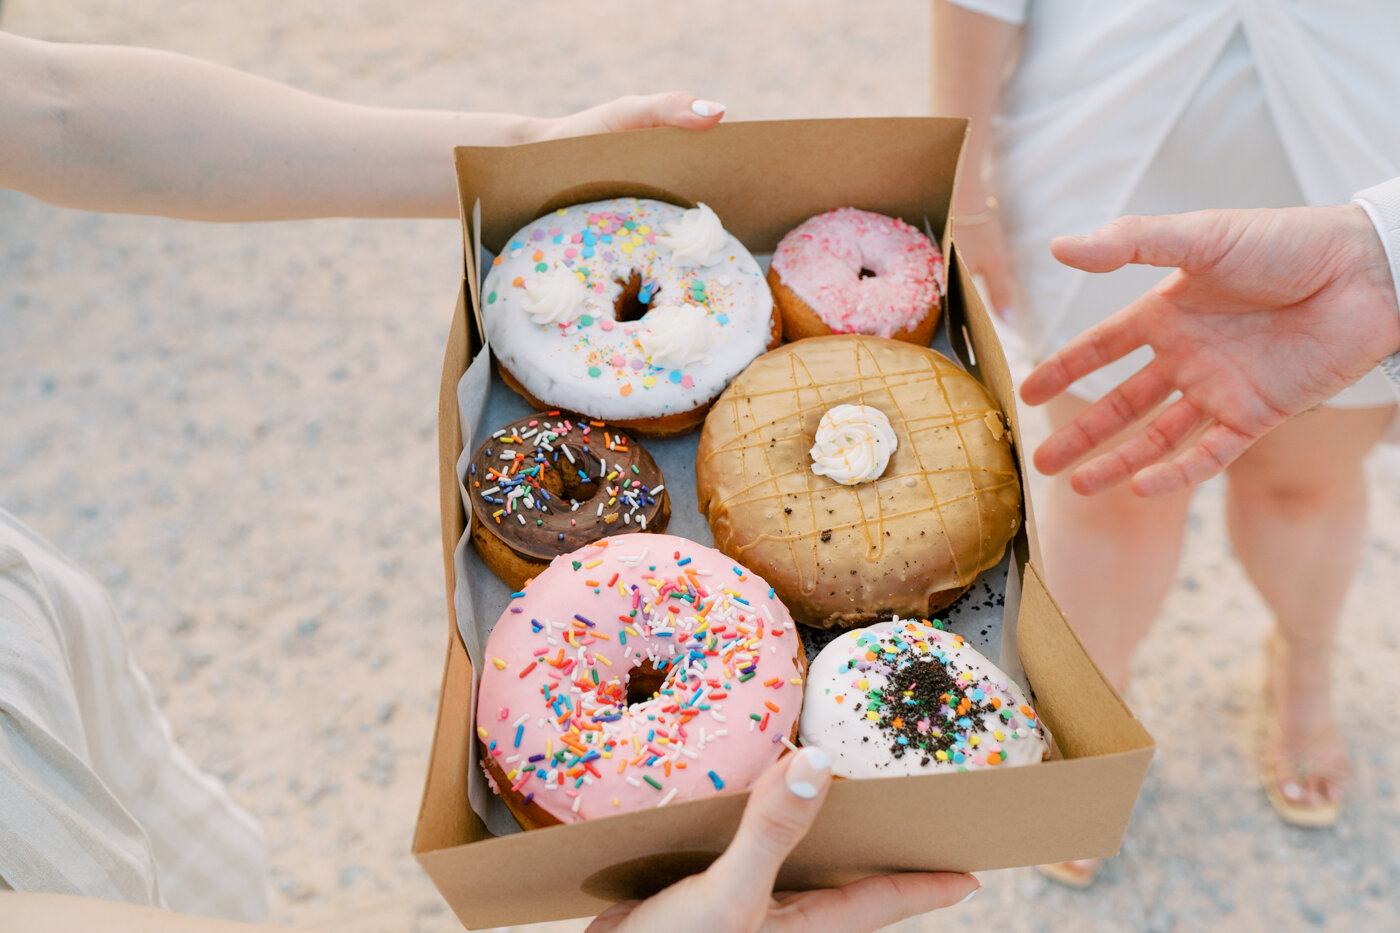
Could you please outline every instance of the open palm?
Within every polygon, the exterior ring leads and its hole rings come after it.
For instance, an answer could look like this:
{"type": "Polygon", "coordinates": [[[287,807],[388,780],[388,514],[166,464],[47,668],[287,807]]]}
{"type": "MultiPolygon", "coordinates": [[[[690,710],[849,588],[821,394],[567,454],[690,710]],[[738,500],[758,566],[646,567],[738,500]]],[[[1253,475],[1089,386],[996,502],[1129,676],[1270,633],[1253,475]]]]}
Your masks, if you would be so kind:
{"type": "Polygon", "coordinates": [[[1313,407],[1361,377],[1400,342],[1395,290],[1380,240],[1360,206],[1245,211],[1207,211],[1179,215],[1121,218],[1089,236],[1057,238],[1051,248],[1063,263],[1092,272],[1109,272],[1131,262],[1177,269],[1131,305],[1075,339],[1036,368],[1023,383],[1022,396],[1030,405],[1045,402],[1081,377],[1145,344],[1153,349],[1153,360],[1041,445],[1034,456],[1037,469],[1052,475],[1101,450],[1070,475],[1075,490],[1090,495],[1130,478],[1137,495],[1165,495],[1216,475],[1266,432],[1293,415],[1313,407]],[[1147,418],[1143,431],[1102,452],[1123,429],[1147,418]]]}

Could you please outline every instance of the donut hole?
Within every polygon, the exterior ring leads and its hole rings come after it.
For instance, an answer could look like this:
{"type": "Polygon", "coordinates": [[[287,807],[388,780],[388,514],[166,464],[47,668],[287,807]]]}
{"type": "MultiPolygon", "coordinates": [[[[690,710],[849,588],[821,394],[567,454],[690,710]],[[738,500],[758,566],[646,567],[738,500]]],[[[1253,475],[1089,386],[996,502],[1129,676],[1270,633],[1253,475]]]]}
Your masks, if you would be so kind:
{"type": "Polygon", "coordinates": [[[629,707],[650,701],[665,684],[667,677],[667,671],[657,669],[649,659],[628,672],[626,697],[629,707]]]}
{"type": "Polygon", "coordinates": [[[615,319],[619,322],[628,322],[640,320],[655,303],[661,287],[654,283],[649,290],[643,291],[644,276],[641,271],[633,269],[626,280],[618,279],[618,283],[622,285],[622,291],[615,301],[615,319]]]}
{"type": "Polygon", "coordinates": [[[543,465],[539,478],[541,485],[552,497],[568,501],[587,502],[597,495],[601,487],[602,464],[598,456],[588,449],[569,444],[557,448],[560,452],[559,458],[543,465]]]}

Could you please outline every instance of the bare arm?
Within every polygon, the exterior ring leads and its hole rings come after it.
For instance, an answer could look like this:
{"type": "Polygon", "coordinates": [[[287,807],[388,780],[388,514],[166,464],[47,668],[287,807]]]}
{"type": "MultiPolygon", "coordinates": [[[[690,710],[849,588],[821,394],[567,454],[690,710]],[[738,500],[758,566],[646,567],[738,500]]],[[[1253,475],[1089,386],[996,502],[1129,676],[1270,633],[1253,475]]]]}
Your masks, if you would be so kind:
{"type": "Polygon", "coordinates": [[[68,895],[25,893],[0,893],[0,916],[5,917],[4,929],[16,933],[40,933],[46,931],[102,930],[106,933],[254,933],[294,933],[290,928],[255,926],[223,920],[185,915],[149,907],[68,895]]]}
{"type": "MultiPolygon", "coordinates": [[[[935,115],[967,117],[971,123],[964,164],[963,188],[985,189],[989,178],[990,122],[997,111],[1002,85],[1022,27],[966,9],[944,0],[934,0],[932,23],[932,103],[935,115]]],[[[982,201],[976,200],[977,192],[966,193],[960,190],[954,209],[955,216],[975,214],[984,208],[982,201]]]]}
{"type": "MultiPolygon", "coordinates": [[[[675,933],[696,933],[713,930],[788,933],[810,930],[872,931],[919,913],[962,903],[981,888],[974,876],[948,872],[877,875],[841,887],[775,895],[772,889],[783,862],[813,825],[832,781],[830,758],[813,747],[780,759],[766,771],[752,789],[738,832],[724,854],[708,870],[682,880],[644,902],[626,901],[604,911],[589,927],[589,933],[630,933],[663,929],[675,933]]],[[[0,913],[6,933],[46,933],[53,930],[98,930],[113,933],[292,933],[284,928],[254,926],[176,914],[152,908],[62,895],[0,893],[0,913]]]]}
{"type": "Polygon", "coordinates": [[[454,217],[458,211],[451,151],[455,145],[499,145],[668,123],[701,130],[717,123],[723,108],[706,117],[690,109],[695,98],[681,94],[629,97],[567,117],[546,119],[506,114],[396,109],[353,105],[312,95],[264,78],[173,53],[137,48],[49,43],[0,32],[0,187],[15,189],[57,205],[92,210],[224,221],[279,220],[329,216],[384,217],[454,217]]]}
{"type": "Polygon", "coordinates": [[[971,124],[953,208],[954,234],[972,272],[985,280],[994,311],[1004,314],[1015,304],[1000,219],[995,212],[988,213],[988,198],[996,195],[989,124],[996,113],[1004,79],[1023,27],[957,6],[947,0],[933,0],[932,103],[935,115],[967,117],[971,124]],[[971,219],[966,225],[958,225],[957,218],[971,219]]]}

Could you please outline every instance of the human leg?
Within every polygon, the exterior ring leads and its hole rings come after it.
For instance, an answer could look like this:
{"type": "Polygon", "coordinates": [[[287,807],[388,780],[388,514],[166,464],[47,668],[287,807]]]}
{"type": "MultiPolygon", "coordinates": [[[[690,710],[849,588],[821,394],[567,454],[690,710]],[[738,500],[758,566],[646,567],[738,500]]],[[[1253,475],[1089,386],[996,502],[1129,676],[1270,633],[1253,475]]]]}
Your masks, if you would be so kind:
{"type": "Polygon", "coordinates": [[[1284,799],[1279,811],[1293,822],[1327,822],[1334,818],[1347,770],[1345,751],[1336,730],[1330,691],[1335,635],[1343,603],[1361,556],[1367,502],[1363,460],[1393,421],[1395,405],[1364,408],[1325,408],[1310,412],[1275,429],[1228,469],[1227,524],[1237,557],[1275,617],[1269,662],[1269,703],[1273,724],[1265,760],[1267,777],[1284,799]]]}
{"type": "MultiPolygon", "coordinates": [[[[1066,471],[1050,479],[1040,522],[1041,541],[1048,587],[1087,650],[1113,686],[1121,692],[1127,684],[1133,651],[1146,633],[1172,586],[1181,551],[1190,493],[1185,492],[1158,499],[1141,499],[1122,486],[1089,498],[1072,491],[1066,471]]],[[[1073,397],[1060,397],[1046,406],[1051,426],[1057,430],[1086,409],[1089,403],[1073,397]]]]}
{"type": "MultiPolygon", "coordinates": [[[[1039,523],[1047,585],[1082,643],[1111,684],[1121,693],[1127,685],[1133,652],[1149,629],[1173,583],[1183,541],[1189,492],[1158,499],[1137,498],[1124,485],[1089,498],[1070,489],[1067,471],[1049,479],[1039,523]]],[[[1095,879],[1102,860],[1089,859],[1038,866],[1050,879],[1072,887],[1087,888],[1095,879]]],[[[1064,395],[1045,406],[1053,430],[1069,423],[1090,404],[1073,396],[1064,395]]]]}

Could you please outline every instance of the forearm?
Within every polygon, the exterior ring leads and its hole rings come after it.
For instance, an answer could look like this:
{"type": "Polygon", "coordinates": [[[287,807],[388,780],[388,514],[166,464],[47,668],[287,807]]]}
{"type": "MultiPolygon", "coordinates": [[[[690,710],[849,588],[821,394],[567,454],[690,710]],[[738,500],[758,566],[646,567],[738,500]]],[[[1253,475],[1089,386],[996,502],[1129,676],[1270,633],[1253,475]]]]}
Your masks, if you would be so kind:
{"type": "Polygon", "coordinates": [[[954,206],[954,216],[972,214],[984,210],[991,149],[990,123],[997,110],[1003,83],[1022,30],[1021,26],[965,9],[945,0],[933,0],[932,49],[932,104],[935,115],[967,117],[971,123],[958,199],[954,206]]]}
{"type": "Polygon", "coordinates": [[[178,914],[154,908],[67,895],[24,893],[0,893],[0,917],[4,918],[2,929],[16,933],[47,933],[53,931],[99,930],[105,933],[279,933],[293,933],[289,928],[250,925],[222,920],[178,914]]]}
{"type": "Polygon", "coordinates": [[[82,209],[225,221],[272,220],[327,216],[457,216],[457,201],[451,151],[454,144],[510,144],[538,135],[542,121],[511,115],[378,108],[347,104],[308,94],[263,78],[172,53],[133,48],[50,44],[0,33],[0,184],[52,203],[82,209]]]}

